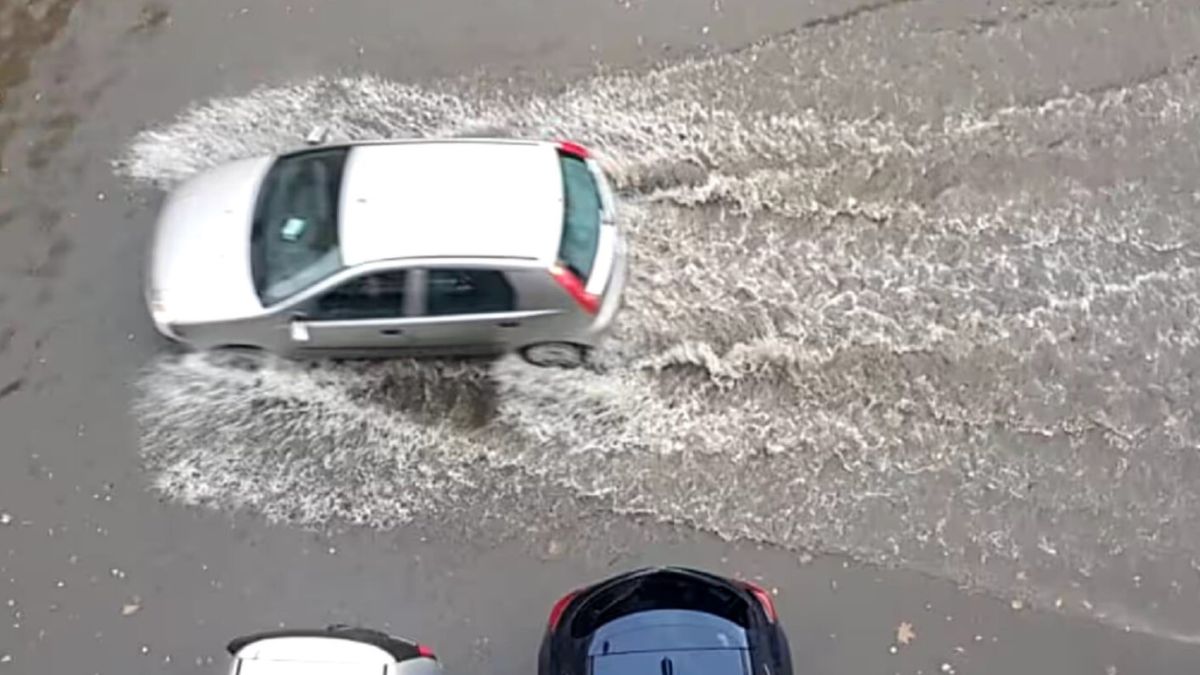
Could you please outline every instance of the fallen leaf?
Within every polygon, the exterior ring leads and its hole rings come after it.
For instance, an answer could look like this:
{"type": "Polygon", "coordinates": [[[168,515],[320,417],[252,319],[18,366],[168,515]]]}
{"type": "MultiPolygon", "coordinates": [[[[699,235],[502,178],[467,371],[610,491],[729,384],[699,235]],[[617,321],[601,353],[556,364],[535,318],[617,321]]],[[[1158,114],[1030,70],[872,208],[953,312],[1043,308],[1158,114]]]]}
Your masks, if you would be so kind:
{"type": "Polygon", "coordinates": [[[904,645],[908,645],[916,636],[916,634],[912,624],[906,621],[902,621],[898,626],[896,632],[896,639],[899,644],[904,645]]]}

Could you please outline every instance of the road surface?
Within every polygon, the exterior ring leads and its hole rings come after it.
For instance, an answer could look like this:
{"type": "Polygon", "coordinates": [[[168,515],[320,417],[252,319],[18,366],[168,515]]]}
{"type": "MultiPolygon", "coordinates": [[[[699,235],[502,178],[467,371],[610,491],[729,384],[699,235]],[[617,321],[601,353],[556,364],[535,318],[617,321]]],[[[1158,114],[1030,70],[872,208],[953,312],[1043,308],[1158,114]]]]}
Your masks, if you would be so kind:
{"type": "Polygon", "coordinates": [[[1108,0],[727,2],[628,0],[569,6],[547,0],[409,6],[384,2],[107,2],[0,0],[0,595],[0,673],[220,672],[224,641],[263,628],[347,622],[382,626],[435,645],[451,672],[529,673],[548,606],[567,588],[638,563],[679,562],[759,579],[775,590],[800,672],[1187,673],[1200,666],[1200,497],[1196,459],[1197,248],[1200,10],[1191,3],[1108,0]],[[294,147],[316,125],[338,138],[452,135],[568,137],[593,146],[619,186],[634,254],[628,306],[597,373],[565,374],[501,362],[316,365],[177,353],[152,333],[139,296],[142,253],[163,188],[221,160],[294,147]],[[898,645],[900,624],[912,624],[917,637],[898,645]]]}

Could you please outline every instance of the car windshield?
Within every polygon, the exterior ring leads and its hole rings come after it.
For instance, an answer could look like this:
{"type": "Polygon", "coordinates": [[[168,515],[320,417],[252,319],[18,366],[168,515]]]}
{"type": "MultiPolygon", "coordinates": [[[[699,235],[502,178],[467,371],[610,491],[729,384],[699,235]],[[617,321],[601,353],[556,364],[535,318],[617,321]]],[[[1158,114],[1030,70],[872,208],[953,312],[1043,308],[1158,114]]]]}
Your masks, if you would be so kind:
{"type": "Polygon", "coordinates": [[[562,236],[559,253],[559,260],[584,283],[589,279],[596,256],[599,238],[602,203],[595,179],[585,161],[567,154],[559,154],[563,177],[565,209],[562,236]]]}
{"type": "Polygon", "coordinates": [[[341,180],[348,148],[332,148],[312,151],[281,157],[274,164],[264,179],[257,202],[251,238],[252,267],[256,290],[265,306],[275,304],[339,270],[342,266],[338,232],[338,210],[341,180]]]}

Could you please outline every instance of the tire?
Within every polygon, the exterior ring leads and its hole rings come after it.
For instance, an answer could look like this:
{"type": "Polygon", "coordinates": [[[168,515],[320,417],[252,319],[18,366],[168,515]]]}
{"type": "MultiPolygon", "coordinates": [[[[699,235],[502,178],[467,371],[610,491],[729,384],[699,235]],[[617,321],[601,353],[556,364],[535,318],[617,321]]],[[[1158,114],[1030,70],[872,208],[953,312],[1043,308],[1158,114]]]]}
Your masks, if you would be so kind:
{"type": "Polygon", "coordinates": [[[260,347],[252,345],[231,344],[214,347],[211,352],[218,355],[228,366],[247,372],[256,372],[260,370],[268,354],[260,347]]]}
{"type": "Polygon", "coordinates": [[[566,369],[576,369],[586,364],[588,352],[587,348],[581,345],[564,342],[546,342],[528,346],[521,349],[519,354],[529,363],[538,367],[556,367],[566,369]]]}

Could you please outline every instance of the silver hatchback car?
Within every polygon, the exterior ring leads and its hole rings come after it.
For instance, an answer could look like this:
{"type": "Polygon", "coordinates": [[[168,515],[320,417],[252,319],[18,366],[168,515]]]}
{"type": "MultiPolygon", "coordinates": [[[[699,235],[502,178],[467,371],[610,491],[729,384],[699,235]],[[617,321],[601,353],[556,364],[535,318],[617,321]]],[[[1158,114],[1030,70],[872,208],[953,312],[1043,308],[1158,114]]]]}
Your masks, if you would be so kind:
{"type": "Polygon", "coordinates": [[[292,357],[360,357],[518,352],[535,365],[578,366],[610,326],[619,307],[626,276],[626,247],[616,222],[614,197],[605,177],[586,149],[573,143],[478,139],[367,142],[309,148],[288,154],[237,161],[196,176],[176,189],[163,206],[150,251],[145,294],[155,326],[163,335],[197,348],[253,347],[292,357]]]}

